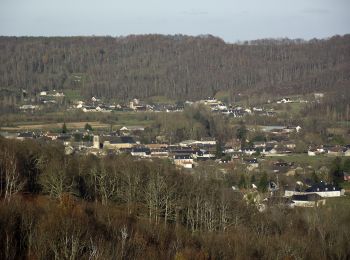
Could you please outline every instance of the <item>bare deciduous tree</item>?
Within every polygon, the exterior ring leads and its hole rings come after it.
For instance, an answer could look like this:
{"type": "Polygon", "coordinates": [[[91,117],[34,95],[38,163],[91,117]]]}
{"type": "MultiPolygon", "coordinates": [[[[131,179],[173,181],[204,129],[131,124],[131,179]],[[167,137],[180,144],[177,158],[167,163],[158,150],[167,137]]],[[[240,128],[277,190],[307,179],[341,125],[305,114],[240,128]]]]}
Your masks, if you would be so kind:
{"type": "Polygon", "coordinates": [[[25,184],[25,182],[21,180],[20,173],[18,169],[18,163],[17,158],[15,152],[11,147],[5,146],[1,152],[0,150],[0,170],[1,174],[0,176],[1,194],[3,194],[6,201],[10,201],[11,197],[15,194],[22,190],[25,184]]]}

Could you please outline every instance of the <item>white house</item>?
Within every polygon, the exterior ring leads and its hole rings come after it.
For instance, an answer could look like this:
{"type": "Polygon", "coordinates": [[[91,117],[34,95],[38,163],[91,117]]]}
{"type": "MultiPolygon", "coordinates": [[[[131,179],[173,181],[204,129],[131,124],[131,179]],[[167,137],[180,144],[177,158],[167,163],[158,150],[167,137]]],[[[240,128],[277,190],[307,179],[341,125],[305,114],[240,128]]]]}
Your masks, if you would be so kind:
{"type": "Polygon", "coordinates": [[[180,166],[186,168],[193,168],[194,159],[190,156],[192,155],[175,155],[173,159],[174,159],[174,161],[175,165],[180,166]]]}
{"type": "Polygon", "coordinates": [[[325,205],[326,201],[326,200],[317,194],[312,193],[312,194],[297,195],[293,195],[291,198],[292,202],[293,202],[292,207],[316,207],[320,206],[325,205]]]}
{"type": "Polygon", "coordinates": [[[292,191],[286,190],[285,193],[285,197],[290,197],[294,195],[302,195],[313,194],[317,194],[320,196],[325,198],[330,197],[339,197],[344,195],[345,194],[345,190],[335,186],[331,184],[327,184],[323,182],[316,184],[302,192],[300,191],[292,191]]]}

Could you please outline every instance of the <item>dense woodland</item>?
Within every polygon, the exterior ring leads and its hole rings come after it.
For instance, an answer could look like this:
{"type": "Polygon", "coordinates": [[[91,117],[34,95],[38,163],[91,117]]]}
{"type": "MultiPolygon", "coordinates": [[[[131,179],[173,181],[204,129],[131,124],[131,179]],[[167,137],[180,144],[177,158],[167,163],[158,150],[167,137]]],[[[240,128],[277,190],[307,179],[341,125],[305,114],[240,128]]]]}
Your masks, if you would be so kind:
{"type": "Polygon", "coordinates": [[[309,93],[316,91],[331,91],[342,87],[342,91],[348,87],[350,78],[350,35],[336,36],[329,39],[305,41],[297,40],[260,40],[232,45],[212,36],[201,36],[195,37],[179,35],[172,36],[152,35],[131,36],[124,37],[54,37],[50,38],[38,37],[0,37],[0,87],[3,92],[22,89],[34,94],[42,90],[54,89],[58,90],[73,89],[79,90],[85,97],[95,96],[116,98],[122,100],[136,97],[165,96],[176,100],[197,99],[214,95],[221,90],[228,92],[231,99],[239,92],[257,93],[270,92],[281,95],[309,93]]]}
{"type": "MultiPolygon", "coordinates": [[[[242,200],[242,194],[232,191],[231,186],[238,183],[238,172],[231,172],[224,174],[205,166],[195,173],[177,170],[167,161],[158,160],[152,161],[136,160],[126,155],[98,158],[94,156],[65,156],[61,145],[26,141],[15,141],[0,139],[0,259],[249,259],[349,259],[350,227],[349,223],[350,213],[347,207],[334,207],[294,210],[276,207],[262,213],[254,206],[242,200]]],[[[259,180],[266,179],[264,174],[259,180]]]]}

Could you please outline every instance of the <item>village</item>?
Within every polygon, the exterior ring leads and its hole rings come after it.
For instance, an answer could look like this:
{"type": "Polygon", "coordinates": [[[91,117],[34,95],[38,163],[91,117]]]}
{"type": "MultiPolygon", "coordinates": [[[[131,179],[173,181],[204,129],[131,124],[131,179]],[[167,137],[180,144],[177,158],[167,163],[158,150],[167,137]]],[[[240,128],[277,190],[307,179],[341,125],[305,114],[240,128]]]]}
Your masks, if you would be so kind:
{"type": "MultiPolygon", "coordinates": [[[[114,154],[128,154],[136,159],[152,160],[156,158],[171,160],[178,168],[189,171],[195,169],[204,162],[209,161],[224,173],[231,167],[238,168],[248,176],[264,172],[279,178],[284,177],[296,180],[295,176],[301,176],[312,173],[320,173],[330,171],[324,166],[317,168],[293,161],[293,157],[317,157],[320,161],[324,158],[350,157],[350,145],[313,145],[308,147],[307,153],[298,151],[297,137],[299,132],[303,130],[301,126],[263,126],[258,130],[265,135],[264,140],[252,140],[242,146],[242,140],[234,139],[225,143],[220,142],[212,137],[204,137],[199,140],[184,140],[174,143],[159,140],[151,143],[144,143],[140,141],[147,127],[135,125],[125,125],[114,131],[94,130],[87,122],[84,129],[77,129],[69,131],[64,123],[60,132],[43,131],[5,132],[0,133],[4,138],[22,140],[33,139],[39,142],[57,142],[63,144],[66,155],[87,155],[91,154],[102,157],[114,154]]],[[[259,210],[264,210],[270,203],[292,207],[296,206],[309,207],[325,205],[325,198],[344,196],[345,191],[338,186],[320,181],[315,183],[305,177],[305,181],[297,181],[290,186],[280,187],[280,184],[271,181],[267,183],[270,196],[261,197],[254,182],[247,186],[243,187],[244,198],[251,203],[256,204],[259,210]]],[[[141,112],[145,111],[160,112],[182,112],[185,106],[189,106],[201,104],[209,108],[214,113],[220,113],[224,116],[241,117],[252,114],[270,116],[275,116],[275,111],[256,107],[246,108],[239,106],[227,105],[213,98],[192,102],[186,101],[183,106],[179,105],[173,105],[147,104],[135,98],[125,105],[109,105],[94,97],[88,102],[78,101],[71,109],[77,109],[87,113],[108,113],[114,110],[141,112]]],[[[42,104],[55,103],[46,97],[62,98],[64,94],[59,92],[51,94],[46,93],[40,93],[42,104]]],[[[276,102],[280,104],[293,102],[288,97],[276,102]]],[[[350,181],[350,174],[343,171],[344,182],[350,181]]],[[[37,109],[37,105],[30,105],[30,108],[21,106],[20,110],[37,109]]],[[[257,129],[247,128],[246,131],[258,131],[257,129]]],[[[243,190],[238,187],[231,187],[236,191],[243,190]]],[[[302,99],[297,102],[307,102],[302,99]]]]}

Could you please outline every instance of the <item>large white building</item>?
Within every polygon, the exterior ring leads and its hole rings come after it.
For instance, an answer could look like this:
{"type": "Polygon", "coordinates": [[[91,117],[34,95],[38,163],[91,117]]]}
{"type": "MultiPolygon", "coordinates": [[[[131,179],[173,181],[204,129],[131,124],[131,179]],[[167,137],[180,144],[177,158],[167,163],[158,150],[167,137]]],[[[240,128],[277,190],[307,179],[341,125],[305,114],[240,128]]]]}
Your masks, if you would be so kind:
{"type": "Polygon", "coordinates": [[[345,190],[338,187],[334,185],[322,182],[317,184],[316,184],[309,188],[304,191],[294,191],[286,190],[285,193],[285,197],[291,197],[294,195],[298,195],[317,194],[323,198],[332,197],[339,197],[344,195],[345,194],[345,190]]]}

